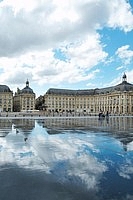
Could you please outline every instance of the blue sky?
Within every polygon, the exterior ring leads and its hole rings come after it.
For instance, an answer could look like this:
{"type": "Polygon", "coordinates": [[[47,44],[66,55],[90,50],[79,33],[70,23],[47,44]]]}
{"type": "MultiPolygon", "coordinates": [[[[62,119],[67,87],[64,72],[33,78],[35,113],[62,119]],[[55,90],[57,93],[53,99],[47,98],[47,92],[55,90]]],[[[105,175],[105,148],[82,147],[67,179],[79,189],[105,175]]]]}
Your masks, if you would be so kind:
{"type": "Polygon", "coordinates": [[[103,0],[45,0],[17,0],[4,0],[0,2],[0,25],[1,29],[0,34],[0,84],[7,84],[13,92],[16,92],[18,86],[21,90],[25,85],[26,80],[28,79],[30,83],[30,87],[33,89],[37,96],[42,95],[50,88],[84,89],[99,88],[115,85],[121,82],[124,71],[127,75],[128,82],[133,83],[133,0],[113,0],[111,1],[103,0]]]}

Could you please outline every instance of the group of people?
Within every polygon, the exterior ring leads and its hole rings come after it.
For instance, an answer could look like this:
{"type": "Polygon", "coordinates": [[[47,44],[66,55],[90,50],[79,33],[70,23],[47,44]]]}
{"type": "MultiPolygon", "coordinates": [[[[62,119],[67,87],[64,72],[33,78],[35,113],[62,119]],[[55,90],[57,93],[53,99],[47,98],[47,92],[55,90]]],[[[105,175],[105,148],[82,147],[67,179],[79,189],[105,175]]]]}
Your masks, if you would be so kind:
{"type": "Polygon", "coordinates": [[[107,117],[109,117],[109,112],[107,111],[105,115],[102,110],[100,110],[99,115],[99,119],[107,117]]]}

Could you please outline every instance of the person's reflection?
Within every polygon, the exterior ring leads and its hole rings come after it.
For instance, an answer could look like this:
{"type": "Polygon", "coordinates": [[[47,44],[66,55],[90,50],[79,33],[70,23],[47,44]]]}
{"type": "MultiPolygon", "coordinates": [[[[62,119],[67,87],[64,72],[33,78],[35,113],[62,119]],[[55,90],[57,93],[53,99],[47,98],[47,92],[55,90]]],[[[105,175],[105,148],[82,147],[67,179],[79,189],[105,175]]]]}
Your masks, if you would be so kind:
{"type": "Polygon", "coordinates": [[[108,125],[109,123],[109,116],[106,116],[106,121],[108,125]]]}
{"type": "Polygon", "coordinates": [[[109,112],[107,110],[106,115],[106,121],[108,125],[109,123],[109,112]]]}
{"type": "Polygon", "coordinates": [[[16,134],[20,133],[19,132],[18,128],[17,130],[16,128],[16,134]]]}
{"type": "Polygon", "coordinates": [[[26,143],[28,139],[28,137],[25,137],[24,140],[26,143]]]}
{"type": "Polygon", "coordinates": [[[125,144],[123,144],[123,148],[126,153],[127,151],[127,145],[125,144]]]}

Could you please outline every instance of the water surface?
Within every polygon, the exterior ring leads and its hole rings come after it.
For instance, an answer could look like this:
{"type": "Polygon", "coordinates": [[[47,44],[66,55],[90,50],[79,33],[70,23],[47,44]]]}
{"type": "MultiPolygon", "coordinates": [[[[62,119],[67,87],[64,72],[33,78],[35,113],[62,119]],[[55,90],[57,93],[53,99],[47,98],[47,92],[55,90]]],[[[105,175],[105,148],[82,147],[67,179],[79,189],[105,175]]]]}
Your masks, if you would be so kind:
{"type": "Polygon", "coordinates": [[[99,120],[96,118],[92,118],[54,119],[40,119],[36,120],[32,119],[1,119],[0,124],[0,200],[82,200],[129,200],[133,199],[133,124],[133,117],[110,117],[109,119],[99,120]]]}

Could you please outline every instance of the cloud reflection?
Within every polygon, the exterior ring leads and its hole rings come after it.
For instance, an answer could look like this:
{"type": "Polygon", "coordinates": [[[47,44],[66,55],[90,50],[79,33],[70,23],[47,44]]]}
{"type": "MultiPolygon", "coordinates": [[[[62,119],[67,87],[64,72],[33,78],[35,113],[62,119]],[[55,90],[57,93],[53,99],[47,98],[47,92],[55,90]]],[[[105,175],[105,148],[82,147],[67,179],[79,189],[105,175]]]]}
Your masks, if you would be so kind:
{"type": "Polygon", "coordinates": [[[126,159],[124,163],[123,164],[119,166],[119,168],[118,172],[119,176],[123,177],[125,179],[131,179],[133,175],[133,167],[131,159],[126,159]]]}
{"type": "Polygon", "coordinates": [[[88,138],[85,135],[83,136],[79,134],[71,134],[67,133],[65,134],[51,135],[47,135],[47,137],[42,137],[42,134],[38,134],[37,133],[36,138],[32,138],[32,144],[38,153],[39,157],[48,165],[49,169],[50,172],[57,176],[60,181],[65,182],[73,182],[77,184],[81,184],[85,186],[89,189],[96,188],[103,173],[107,170],[107,165],[106,167],[105,163],[101,162],[95,157],[89,154],[89,150],[95,150],[93,144],[88,141],[87,142],[88,138]],[[86,137],[86,148],[84,147],[85,142],[82,137],[86,137]],[[88,153],[86,150],[88,147],[88,153]]]}
{"type": "MultiPolygon", "coordinates": [[[[112,187],[115,187],[115,178],[120,181],[124,181],[120,184],[126,184],[126,181],[132,181],[133,171],[132,162],[133,164],[132,155],[132,141],[131,135],[125,134],[118,133],[120,134],[103,132],[98,132],[92,131],[85,129],[84,130],[76,129],[51,128],[50,134],[48,129],[44,127],[44,123],[30,123],[19,121],[12,128],[6,136],[0,138],[0,166],[3,166],[7,164],[13,164],[25,169],[33,170],[37,170],[42,172],[55,178],[58,183],[65,185],[73,186],[84,189],[88,191],[95,191],[96,193],[102,190],[105,192],[106,183],[110,185],[112,183],[112,187]],[[27,136],[29,140],[24,141],[25,136],[27,136]],[[123,145],[127,147],[127,151],[124,150],[123,145]],[[114,180],[112,181],[112,175],[114,176],[114,180]],[[16,133],[16,127],[19,130],[16,133]]],[[[112,190],[107,188],[106,191],[107,193],[112,190]]],[[[123,192],[120,186],[119,189],[123,192]]],[[[128,194],[127,197],[128,200],[128,194]]]]}
{"type": "Polygon", "coordinates": [[[0,149],[0,163],[1,167],[3,165],[10,164],[14,164],[20,167],[36,169],[44,169],[44,165],[42,168],[42,162],[36,153],[33,147],[25,143],[23,139],[23,135],[21,133],[16,135],[16,134],[12,132],[10,133],[9,133],[7,137],[3,138],[0,138],[0,144],[1,142],[0,149]]]}

